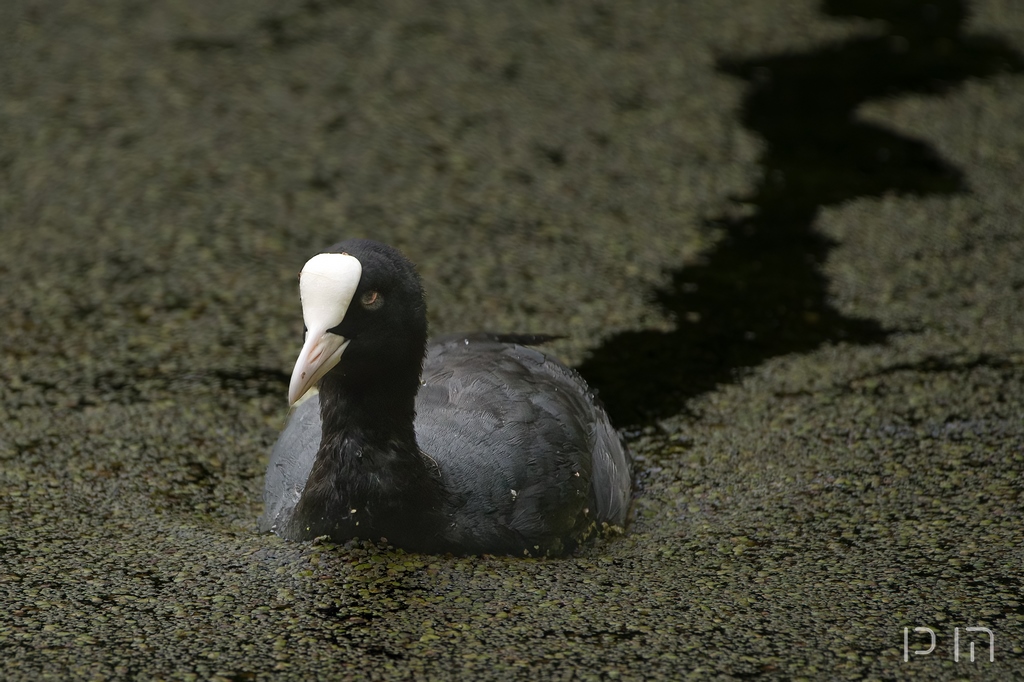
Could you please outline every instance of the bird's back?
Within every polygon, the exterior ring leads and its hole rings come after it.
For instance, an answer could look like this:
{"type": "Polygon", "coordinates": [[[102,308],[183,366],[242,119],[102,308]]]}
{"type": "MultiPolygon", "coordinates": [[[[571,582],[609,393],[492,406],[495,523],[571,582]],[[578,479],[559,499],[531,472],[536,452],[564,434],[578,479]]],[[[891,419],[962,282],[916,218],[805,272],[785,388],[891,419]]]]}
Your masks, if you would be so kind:
{"type": "Polygon", "coordinates": [[[623,525],[629,505],[630,471],[627,452],[590,389],[578,374],[535,348],[504,341],[502,336],[480,334],[443,337],[429,345],[416,402],[416,434],[419,447],[438,464],[444,484],[451,493],[451,539],[459,545],[489,547],[500,546],[513,553],[526,546],[531,553],[561,553],[600,524],[623,525]]]}

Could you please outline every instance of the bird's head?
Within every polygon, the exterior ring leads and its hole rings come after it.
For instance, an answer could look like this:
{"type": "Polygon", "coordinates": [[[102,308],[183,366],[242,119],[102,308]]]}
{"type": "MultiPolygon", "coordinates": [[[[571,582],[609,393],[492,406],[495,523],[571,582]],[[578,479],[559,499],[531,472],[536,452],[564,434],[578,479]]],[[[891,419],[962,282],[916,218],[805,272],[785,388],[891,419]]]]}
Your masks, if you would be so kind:
{"type": "Polygon", "coordinates": [[[331,372],[353,383],[366,382],[373,384],[393,380],[417,383],[426,343],[426,310],[421,283],[412,264],[394,248],[370,240],[352,239],[340,243],[308,260],[299,275],[301,301],[306,333],[304,344],[296,361],[290,381],[288,400],[292,405],[331,372]]]}

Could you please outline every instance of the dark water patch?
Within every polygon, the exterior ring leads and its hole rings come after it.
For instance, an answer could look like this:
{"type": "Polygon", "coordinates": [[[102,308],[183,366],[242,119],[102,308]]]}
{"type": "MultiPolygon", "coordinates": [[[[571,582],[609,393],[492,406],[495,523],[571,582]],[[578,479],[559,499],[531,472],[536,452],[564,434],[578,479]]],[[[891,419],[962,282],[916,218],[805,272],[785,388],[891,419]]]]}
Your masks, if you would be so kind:
{"type": "Polygon", "coordinates": [[[882,343],[890,333],[873,320],[843,316],[828,300],[826,280],[820,268],[835,243],[812,229],[820,208],[864,196],[880,196],[887,193],[920,196],[951,194],[967,190],[962,173],[923,142],[853,118],[858,107],[868,100],[911,94],[941,94],[966,81],[1003,72],[1024,73],[1024,57],[997,37],[961,34],[967,8],[959,0],[828,0],[821,7],[827,15],[880,19],[888,25],[884,35],[852,39],[810,51],[747,59],[720,59],[718,69],[750,83],[741,114],[742,123],[764,139],[763,180],[745,200],[757,208],[752,217],[710,219],[707,226],[721,229],[725,236],[700,264],[673,270],[670,285],[655,292],[656,302],[678,324],[674,332],[633,331],[617,334],[598,347],[578,369],[598,390],[616,424],[623,426],[647,423],[683,411],[688,399],[735,379],[737,371],[787,353],[808,353],[826,343],[882,343]]]}
{"type": "Polygon", "coordinates": [[[214,391],[235,397],[253,398],[270,396],[284,398],[291,375],[281,370],[263,367],[243,367],[200,371],[188,373],[164,372],[147,366],[137,367],[126,364],[123,368],[62,377],[58,382],[27,375],[0,378],[7,381],[1,393],[6,407],[16,410],[31,407],[49,406],[76,410],[111,404],[129,405],[146,403],[167,398],[169,394],[179,396],[184,393],[214,391]]]}
{"type": "Polygon", "coordinates": [[[242,367],[231,370],[214,370],[208,374],[218,381],[220,387],[226,391],[254,396],[285,396],[290,379],[290,374],[280,369],[261,367],[242,367]]]}
{"type": "Polygon", "coordinates": [[[278,51],[285,50],[320,40],[323,36],[320,17],[333,8],[349,6],[352,0],[307,0],[296,5],[292,9],[267,14],[258,20],[247,38],[240,37],[181,35],[170,43],[175,50],[207,53],[257,48],[262,46],[278,51]]]}
{"type": "Polygon", "coordinates": [[[908,371],[916,373],[939,374],[954,372],[958,373],[981,368],[1018,371],[1022,369],[1022,364],[1012,359],[985,353],[972,357],[950,357],[928,356],[916,362],[900,363],[890,365],[866,376],[877,377],[895,374],[908,371]]]}
{"type": "Polygon", "coordinates": [[[172,41],[172,45],[175,50],[184,51],[204,52],[225,51],[238,49],[241,46],[237,40],[229,38],[213,37],[191,36],[183,36],[172,41]]]}

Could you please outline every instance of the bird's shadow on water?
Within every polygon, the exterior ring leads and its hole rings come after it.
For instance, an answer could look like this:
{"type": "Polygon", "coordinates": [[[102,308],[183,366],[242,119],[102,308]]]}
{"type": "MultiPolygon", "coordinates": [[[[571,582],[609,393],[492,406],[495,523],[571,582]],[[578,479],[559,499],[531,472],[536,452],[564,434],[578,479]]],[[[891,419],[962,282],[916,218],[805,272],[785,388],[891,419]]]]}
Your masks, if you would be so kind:
{"type": "Polygon", "coordinates": [[[827,15],[883,20],[887,30],[880,36],[852,39],[815,50],[748,59],[719,59],[717,69],[748,82],[740,120],[764,140],[763,179],[745,200],[757,208],[752,217],[711,219],[708,225],[721,228],[725,236],[700,264],[673,270],[669,286],[655,292],[656,302],[677,322],[674,332],[630,331],[609,337],[578,369],[599,392],[615,424],[637,426],[683,411],[688,400],[734,378],[738,369],[753,367],[774,356],[811,351],[829,342],[882,343],[890,332],[873,320],[846,317],[830,303],[821,267],[834,243],[812,228],[819,209],[858,197],[889,193],[920,196],[967,191],[962,173],[924,143],[854,118],[857,107],[871,99],[912,94],[940,94],[969,80],[1005,72],[1024,73],[1024,57],[996,37],[963,34],[966,4],[958,0],[826,0],[821,8],[827,15]]]}

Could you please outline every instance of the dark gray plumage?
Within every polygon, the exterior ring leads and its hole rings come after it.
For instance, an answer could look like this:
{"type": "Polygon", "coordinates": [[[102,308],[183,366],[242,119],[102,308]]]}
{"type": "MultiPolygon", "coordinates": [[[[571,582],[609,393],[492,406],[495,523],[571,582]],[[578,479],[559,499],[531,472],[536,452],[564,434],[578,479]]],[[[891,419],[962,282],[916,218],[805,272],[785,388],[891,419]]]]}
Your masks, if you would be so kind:
{"type": "Polygon", "coordinates": [[[259,526],[295,540],[326,535],[338,542],[354,537],[387,540],[413,551],[555,555],[570,551],[601,524],[623,526],[629,506],[631,478],[627,452],[592,392],[577,373],[525,343],[530,337],[481,334],[447,336],[425,346],[425,311],[420,284],[410,264],[395,249],[364,240],[348,240],[330,250],[355,256],[363,267],[352,301],[384,298],[378,311],[349,306],[331,333],[349,341],[340,360],[319,381],[320,392],[297,405],[271,455],[264,494],[265,510],[259,526]]]}

